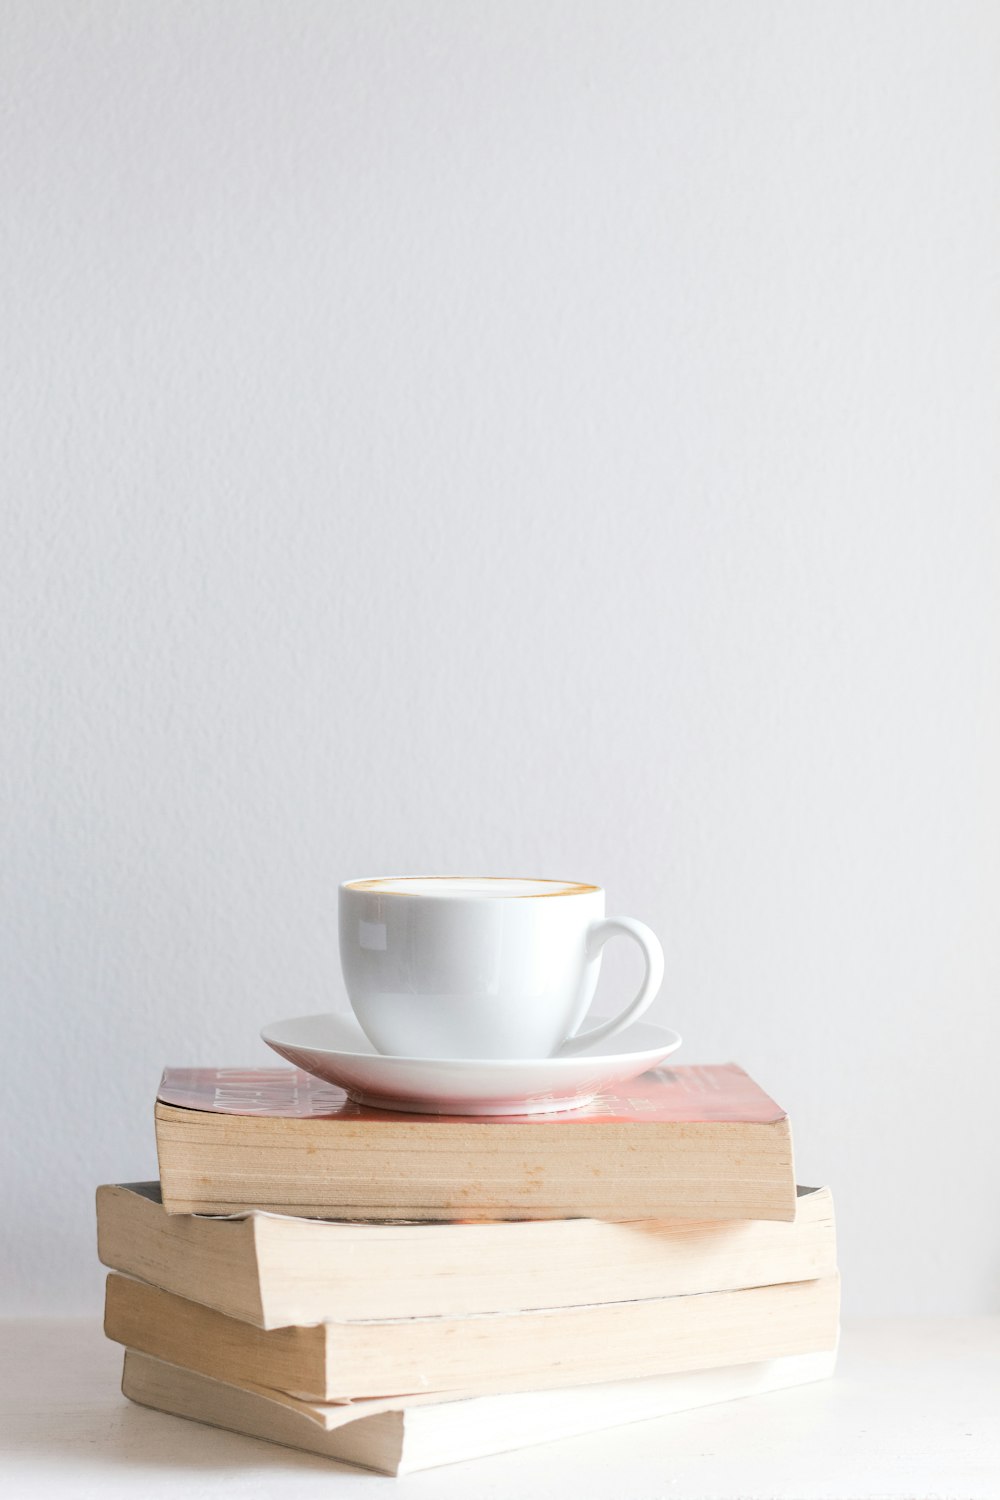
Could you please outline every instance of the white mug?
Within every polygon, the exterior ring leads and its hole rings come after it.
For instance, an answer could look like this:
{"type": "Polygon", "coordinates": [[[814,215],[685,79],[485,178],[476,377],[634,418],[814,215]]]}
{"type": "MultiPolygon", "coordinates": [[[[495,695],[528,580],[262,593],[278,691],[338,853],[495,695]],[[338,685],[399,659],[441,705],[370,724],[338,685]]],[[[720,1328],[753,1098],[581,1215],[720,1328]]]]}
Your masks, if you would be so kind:
{"type": "Polygon", "coordinates": [[[383,878],[347,881],[339,889],[340,960],[351,1006],[369,1040],[383,1054],[413,1057],[482,1059],[542,1057],[577,1052],[624,1029],[647,1009],[659,990],[663,974],[663,953],[657,938],[645,924],[628,917],[605,917],[605,892],[597,886],[553,880],[455,877],[383,878]],[[645,956],[645,974],[638,995],[618,1016],[578,1035],[597,986],[603,944],[620,933],[634,938],[645,956]]]}

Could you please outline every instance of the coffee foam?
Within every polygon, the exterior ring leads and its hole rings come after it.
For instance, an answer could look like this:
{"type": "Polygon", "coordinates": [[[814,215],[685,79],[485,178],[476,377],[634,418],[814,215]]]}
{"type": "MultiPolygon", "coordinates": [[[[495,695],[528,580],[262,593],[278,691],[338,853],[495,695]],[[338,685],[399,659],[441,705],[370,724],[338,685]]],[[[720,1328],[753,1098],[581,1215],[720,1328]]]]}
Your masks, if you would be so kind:
{"type": "Polygon", "coordinates": [[[382,877],[346,882],[347,889],[381,894],[462,898],[513,899],[572,895],[596,892],[600,887],[583,883],[540,879],[492,877],[382,877]]]}

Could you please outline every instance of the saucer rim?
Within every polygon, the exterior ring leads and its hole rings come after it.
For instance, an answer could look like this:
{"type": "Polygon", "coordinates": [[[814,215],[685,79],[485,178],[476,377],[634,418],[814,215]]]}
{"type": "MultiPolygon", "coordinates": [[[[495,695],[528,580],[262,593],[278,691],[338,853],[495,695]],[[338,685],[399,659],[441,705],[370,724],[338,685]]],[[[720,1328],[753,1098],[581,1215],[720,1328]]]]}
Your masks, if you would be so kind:
{"type": "MultiPolygon", "coordinates": [[[[657,1046],[611,1053],[592,1053],[586,1050],[564,1056],[557,1054],[541,1057],[485,1058],[422,1057],[373,1051],[359,1053],[331,1047],[305,1046],[301,1043],[272,1041],[267,1033],[279,1027],[303,1021],[313,1021],[343,1014],[336,1012],[323,1012],[309,1015],[284,1018],[268,1023],[260,1029],[259,1036],[269,1047],[293,1046],[302,1051],[362,1062],[380,1061],[389,1064],[459,1068],[480,1067],[515,1069],[543,1065],[597,1063],[646,1057],[662,1059],[683,1045],[683,1037],[672,1028],[643,1020],[634,1022],[632,1026],[647,1026],[663,1033],[664,1041],[657,1046]]],[[[628,1027],[620,1034],[624,1038],[632,1028],[628,1027]]],[[[594,1017],[598,1023],[605,1018],[594,1017]]],[[[344,1019],[355,1019],[344,1014],[344,1019]]]]}

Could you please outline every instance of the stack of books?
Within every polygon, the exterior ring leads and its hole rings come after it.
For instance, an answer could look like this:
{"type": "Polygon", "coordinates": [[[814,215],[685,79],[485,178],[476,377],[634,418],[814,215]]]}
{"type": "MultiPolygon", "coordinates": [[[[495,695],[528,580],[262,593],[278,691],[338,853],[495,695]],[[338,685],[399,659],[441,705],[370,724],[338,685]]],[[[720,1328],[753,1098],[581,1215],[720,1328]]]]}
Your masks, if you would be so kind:
{"type": "Polygon", "coordinates": [[[295,1070],[166,1070],[154,1112],[161,1181],[98,1189],[99,1254],[108,1268],[105,1333],[125,1347],[124,1394],[147,1406],[394,1475],[820,1379],[832,1373],[838,1334],[839,1292],[832,1202],[828,1189],[795,1188],[790,1125],[783,1111],[738,1067],[661,1068],[576,1112],[490,1119],[402,1114],[353,1104],[342,1091],[295,1070]]]}

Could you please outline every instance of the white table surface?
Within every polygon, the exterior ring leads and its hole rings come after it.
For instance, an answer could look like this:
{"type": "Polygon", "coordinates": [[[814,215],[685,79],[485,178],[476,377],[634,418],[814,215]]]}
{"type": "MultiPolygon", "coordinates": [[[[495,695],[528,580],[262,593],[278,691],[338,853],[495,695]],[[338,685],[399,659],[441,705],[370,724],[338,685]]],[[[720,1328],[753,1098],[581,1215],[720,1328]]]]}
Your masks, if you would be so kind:
{"type": "Polygon", "coordinates": [[[134,1406],[119,1395],[121,1350],[105,1342],[95,1321],[0,1322],[0,1495],[15,1500],[84,1500],[88,1497],[245,1497],[331,1497],[353,1500],[404,1488],[409,1500],[499,1500],[499,1496],[520,1500],[734,1500],[1000,1500],[1000,1318],[914,1322],[878,1321],[846,1325],[838,1374],[832,1382],[762,1396],[393,1480],[134,1406]]]}

